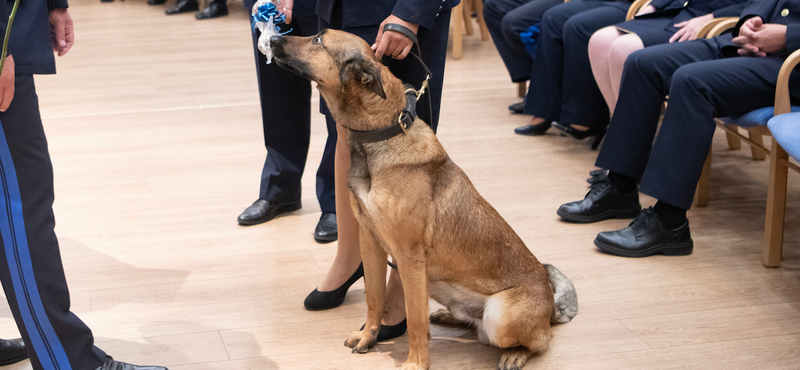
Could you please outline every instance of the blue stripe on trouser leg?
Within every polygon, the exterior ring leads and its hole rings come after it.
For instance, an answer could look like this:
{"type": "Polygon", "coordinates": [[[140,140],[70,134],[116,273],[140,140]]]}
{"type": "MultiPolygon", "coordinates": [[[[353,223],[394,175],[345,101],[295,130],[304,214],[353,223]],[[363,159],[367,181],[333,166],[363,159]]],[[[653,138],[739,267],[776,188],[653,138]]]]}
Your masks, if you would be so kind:
{"type": "Polygon", "coordinates": [[[8,265],[21,316],[30,338],[29,346],[34,350],[43,368],[47,370],[71,370],[71,366],[61,343],[47,316],[37,287],[26,236],[22,207],[22,201],[12,157],[0,121],[0,184],[3,198],[0,202],[0,231],[5,249],[6,258],[8,265]]]}

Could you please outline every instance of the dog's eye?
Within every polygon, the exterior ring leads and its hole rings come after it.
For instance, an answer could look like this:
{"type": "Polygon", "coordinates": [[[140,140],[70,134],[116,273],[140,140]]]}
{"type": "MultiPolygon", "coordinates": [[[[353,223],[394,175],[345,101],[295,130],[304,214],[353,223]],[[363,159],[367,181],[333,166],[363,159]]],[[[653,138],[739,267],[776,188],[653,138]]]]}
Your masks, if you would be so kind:
{"type": "Polygon", "coordinates": [[[312,41],[313,44],[321,44],[322,41],[320,36],[316,36],[318,37],[315,37],[312,41]]]}

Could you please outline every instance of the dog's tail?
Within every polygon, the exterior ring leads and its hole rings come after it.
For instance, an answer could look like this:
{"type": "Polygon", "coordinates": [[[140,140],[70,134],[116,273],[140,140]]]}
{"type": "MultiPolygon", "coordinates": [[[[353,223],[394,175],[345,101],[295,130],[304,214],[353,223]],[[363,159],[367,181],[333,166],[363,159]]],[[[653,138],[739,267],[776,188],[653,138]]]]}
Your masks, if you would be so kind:
{"type": "Polygon", "coordinates": [[[551,317],[551,323],[566,323],[572,320],[578,314],[578,307],[577,294],[573,284],[562,272],[552,265],[548,264],[544,264],[549,274],[549,279],[554,292],[554,311],[551,317]]]}

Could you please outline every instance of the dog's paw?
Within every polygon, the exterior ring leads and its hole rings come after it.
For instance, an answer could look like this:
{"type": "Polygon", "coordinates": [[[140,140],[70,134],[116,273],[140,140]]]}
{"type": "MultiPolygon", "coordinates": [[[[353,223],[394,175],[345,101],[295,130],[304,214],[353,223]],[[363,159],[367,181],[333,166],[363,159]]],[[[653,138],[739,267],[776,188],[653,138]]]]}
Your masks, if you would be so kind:
{"type": "Polygon", "coordinates": [[[375,336],[365,335],[364,331],[356,331],[358,332],[353,332],[350,336],[344,343],[345,346],[352,348],[352,353],[361,353],[359,354],[367,353],[369,350],[376,342],[375,336]]]}
{"type": "Polygon", "coordinates": [[[521,370],[528,360],[533,354],[530,350],[525,349],[523,350],[514,350],[506,352],[502,355],[499,363],[497,367],[498,370],[521,370]]]}
{"type": "Polygon", "coordinates": [[[430,367],[426,366],[416,363],[407,362],[403,364],[402,370],[428,370],[429,368],[430,367]]]}
{"type": "Polygon", "coordinates": [[[441,325],[462,326],[467,324],[460,320],[454,317],[449,310],[445,309],[440,309],[430,314],[429,319],[432,324],[441,325]]]}

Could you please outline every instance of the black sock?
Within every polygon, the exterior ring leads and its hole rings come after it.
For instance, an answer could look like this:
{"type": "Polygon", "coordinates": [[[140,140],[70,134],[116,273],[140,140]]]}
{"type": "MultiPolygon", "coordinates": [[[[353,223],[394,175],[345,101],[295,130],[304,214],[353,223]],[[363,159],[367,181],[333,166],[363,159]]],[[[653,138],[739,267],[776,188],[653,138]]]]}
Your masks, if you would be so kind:
{"type": "Polygon", "coordinates": [[[608,179],[615,187],[620,193],[624,194],[628,194],[632,192],[637,190],[636,179],[631,177],[626,176],[612,171],[608,172],[608,179]]]}
{"type": "Polygon", "coordinates": [[[687,210],[673,206],[665,202],[659,200],[653,208],[654,212],[658,214],[661,221],[666,227],[674,229],[683,225],[686,220],[686,214],[687,210]]]}

